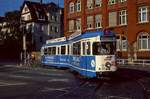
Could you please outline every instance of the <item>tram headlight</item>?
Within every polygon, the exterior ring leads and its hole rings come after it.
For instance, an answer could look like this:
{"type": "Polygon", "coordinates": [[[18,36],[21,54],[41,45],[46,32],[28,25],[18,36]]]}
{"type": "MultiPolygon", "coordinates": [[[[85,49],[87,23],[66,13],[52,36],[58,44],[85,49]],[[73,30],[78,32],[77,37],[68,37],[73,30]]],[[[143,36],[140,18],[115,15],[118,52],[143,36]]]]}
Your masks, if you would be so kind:
{"type": "Polygon", "coordinates": [[[117,69],[117,67],[115,66],[111,66],[110,69],[112,71],[116,71],[117,69]]]}
{"type": "Polygon", "coordinates": [[[108,69],[109,68],[111,67],[111,63],[110,62],[106,62],[105,65],[108,69]]]}

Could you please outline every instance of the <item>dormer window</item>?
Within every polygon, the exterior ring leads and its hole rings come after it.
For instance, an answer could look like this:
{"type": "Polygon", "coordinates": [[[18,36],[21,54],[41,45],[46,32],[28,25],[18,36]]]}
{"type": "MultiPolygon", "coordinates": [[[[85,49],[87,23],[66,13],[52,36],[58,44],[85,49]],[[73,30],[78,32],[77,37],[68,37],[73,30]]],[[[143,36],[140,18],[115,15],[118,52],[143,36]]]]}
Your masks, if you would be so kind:
{"type": "Polygon", "coordinates": [[[24,9],[25,12],[28,12],[28,8],[26,6],[24,9]]]}

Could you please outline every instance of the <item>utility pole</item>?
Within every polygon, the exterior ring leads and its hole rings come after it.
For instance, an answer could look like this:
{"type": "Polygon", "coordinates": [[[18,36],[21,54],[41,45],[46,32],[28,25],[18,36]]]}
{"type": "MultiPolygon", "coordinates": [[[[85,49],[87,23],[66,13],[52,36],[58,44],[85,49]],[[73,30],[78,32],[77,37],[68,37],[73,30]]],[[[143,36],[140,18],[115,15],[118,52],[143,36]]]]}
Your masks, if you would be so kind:
{"type": "MultiPolygon", "coordinates": [[[[24,64],[26,64],[27,63],[27,60],[26,60],[26,49],[28,49],[26,48],[26,34],[25,33],[23,34],[23,51],[24,51],[24,64]]],[[[25,32],[25,31],[24,31],[25,32]]]]}
{"type": "Polygon", "coordinates": [[[25,66],[27,62],[26,57],[27,59],[26,54],[27,56],[26,49],[27,51],[26,42],[26,26],[24,22],[22,22],[23,30],[23,50],[24,62],[25,66]]]}

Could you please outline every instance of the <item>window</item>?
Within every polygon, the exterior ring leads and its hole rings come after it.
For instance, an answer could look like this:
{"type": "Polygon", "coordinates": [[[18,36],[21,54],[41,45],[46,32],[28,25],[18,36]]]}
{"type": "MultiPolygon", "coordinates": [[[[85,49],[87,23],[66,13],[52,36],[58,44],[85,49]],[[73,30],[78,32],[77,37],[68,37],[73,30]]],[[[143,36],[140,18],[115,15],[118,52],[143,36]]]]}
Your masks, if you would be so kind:
{"type": "Polygon", "coordinates": [[[122,3],[128,1],[126,0],[118,0],[119,3],[122,3]]]}
{"type": "Polygon", "coordinates": [[[52,47],[52,55],[56,55],[56,47],[52,47]]]}
{"type": "Polygon", "coordinates": [[[70,48],[69,47],[71,46],[67,45],[67,54],[70,55],[70,48]]]}
{"type": "Polygon", "coordinates": [[[51,16],[51,20],[54,20],[54,16],[52,14],[51,16]]]}
{"type": "Polygon", "coordinates": [[[57,22],[58,21],[58,17],[56,16],[54,16],[55,21],[57,22]]]}
{"type": "Polygon", "coordinates": [[[61,54],[64,55],[65,55],[66,50],[66,46],[61,46],[61,54]]]}
{"type": "Polygon", "coordinates": [[[40,14],[39,17],[40,20],[45,18],[44,17],[44,16],[40,14]]]}
{"type": "Polygon", "coordinates": [[[122,25],[127,25],[127,10],[123,10],[119,11],[119,24],[122,25]]]}
{"type": "Polygon", "coordinates": [[[116,0],[109,0],[108,3],[109,5],[116,4],[116,0]]]}
{"type": "Polygon", "coordinates": [[[58,27],[56,25],[55,30],[55,32],[58,32],[58,27]]]}
{"type": "Polygon", "coordinates": [[[81,31],[81,18],[78,18],[76,21],[76,27],[77,31],[81,31]]]}
{"type": "Polygon", "coordinates": [[[97,7],[101,7],[102,3],[102,0],[95,0],[95,6],[97,7]]]}
{"type": "Polygon", "coordinates": [[[116,41],[117,44],[116,45],[117,51],[120,51],[121,47],[120,48],[121,44],[121,39],[119,35],[117,37],[117,43],[116,41]]]}
{"type": "Polygon", "coordinates": [[[74,11],[74,3],[72,1],[69,5],[69,13],[73,13],[74,11]]]}
{"type": "Polygon", "coordinates": [[[117,51],[121,51],[119,50],[123,51],[127,51],[128,44],[127,37],[123,35],[121,36],[122,35],[118,35],[117,37],[117,41],[116,44],[117,42],[116,46],[117,44],[116,48],[117,46],[117,51]]]}
{"type": "Polygon", "coordinates": [[[99,14],[95,16],[95,28],[102,28],[101,22],[102,18],[102,15],[99,14]]]}
{"type": "Polygon", "coordinates": [[[48,49],[46,48],[44,48],[44,55],[47,55],[48,53],[48,49]]]}
{"type": "Polygon", "coordinates": [[[138,19],[139,23],[148,22],[148,6],[142,6],[144,7],[139,7],[139,13],[138,11],[139,16],[138,14],[138,19]]]}
{"type": "Polygon", "coordinates": [[[28,12],[29,11],[27,5],[24,9],[25,12],[28,12]]]}
{"type": "Polygon", "coordinates": [[[87,19],[87,29],[92,29],[93,27],[92,23],[93,25],[93,16],[88,16],[87,19]]]}
{"type": "Polygon", "coordinates": [[[143,32],[142,34],[141,32],[138,38],[139,49],[141,50],[145,50],[149,49],[150,51],[150,35],[149,37],[148,33],[143,32]]]}
{"type": "Polygon", "coordinates": [[[93,9],[93,0],[87,0],[87,8],[89,9],[93,9]]]}
{"type": "Polygon", "coordinates": [[[123,51],[127,51],[128,44],[127,37],[123,36],[122,37],[121,41],[122,40],[121,44],[122,42],[122,46],[121,47],[123,51]]]}
{"type": "Polygon", "coordinates": [[[90,55],[91,53],[90,54],[91,50],[91,43],[89,42],[83,42],[83,55],[90,55]]]}
{"type": "Polygon", "coordinates": [[[114,42],[94,42],[92,48],[93,46],[93,55],[110,55],[115,54],[115,46],[114,42]]]}
{"type": "Polygon", "coordinates": [[[56,47],[49,47],[48,50],[48,54],[51,55],[56,55],[56,47]]]}
{"type": "Polygon", "coordinates": [[[43,37],[41,35],[40,38],[39,37],[41,44],[43,41],[43,37]]]}
{"type": "Polygon", "coordinates": [[[27,18],[27,20],[31,20],[31,15],[28,15],[27,18]]]}
{"type": "Polygon", "coordinates": [[[39,29],[38,27],[39,31],[43,32],[44,30],[44,25],[40,24],[39,25],[39,29]]]}
{"type": "Polygon", "coordinates": [[[52,26],[50,26],[50,31],[53,31],[54,29],[54,27],[52,26]]]}
{"type": "Polygon", "coordinates": [[[82,1],[78,0],[76,4],[77,13],[78,12],[82,11],[81,10],[81,2],[82,1]]]}
{"type": "Polygon", "coordinates": [[[81,45],[81,43],[79,42],[75,43],[73,45],[73,55],[80,55],[81,45]]]}
{"type": "Polygon", "coordinates": [[[112,27],[117,25],[117,12],[109,12],[109,26],[112,27]]]}
{"type": "Polygon", "coordinates": [[[69,20],[69,32],[73,32],[74,28],[74,20],[69,20]]]}

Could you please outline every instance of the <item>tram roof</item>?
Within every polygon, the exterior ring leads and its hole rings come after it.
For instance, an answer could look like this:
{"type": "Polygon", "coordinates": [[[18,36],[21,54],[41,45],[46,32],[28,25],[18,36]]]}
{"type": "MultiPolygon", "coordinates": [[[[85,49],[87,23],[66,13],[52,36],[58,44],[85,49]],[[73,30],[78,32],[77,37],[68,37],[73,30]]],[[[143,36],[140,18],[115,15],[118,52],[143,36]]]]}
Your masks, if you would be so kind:
{"type": "Polygon", "coordinates": [[[42,46],[44,47],[49,46],[60,45],[64,45],[69,43],[70,42],[77,41],[82,39],[94,37],[99,36],[114,36],[115,34],[114,33],[110,31],[106,32],[102,31],[94,31],[90,32],[85,32],[81,34],[71,38],[64,41],[57,42],[49,43],[42,46]],[[68,43],[68,41],[69,41],[69,42],[68,43]]]}
{"type": "Polygon", "coordinates": [[[78,36],[71,39],[69,40],[74,41],[76,41],[81,39],[94,37],[99,36],[114,36],[114,33],[110,31],[106,32],[102,31],[93,31],[91,32],[85,32],[78,36]]]}
{"type": "Polygon", "coordinates": [[[46,44],[43,46],[49,46],[60,45],[64,45],[69,43],[66,41],[61,41],[63,42],[58,42],[46,44]]]}

